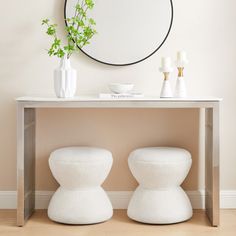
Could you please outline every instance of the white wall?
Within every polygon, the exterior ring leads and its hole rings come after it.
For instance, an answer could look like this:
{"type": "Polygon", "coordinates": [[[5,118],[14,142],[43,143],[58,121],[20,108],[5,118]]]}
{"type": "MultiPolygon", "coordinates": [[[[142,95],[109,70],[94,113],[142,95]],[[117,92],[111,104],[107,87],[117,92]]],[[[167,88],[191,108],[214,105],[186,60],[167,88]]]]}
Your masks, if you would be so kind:
{"type": "MultiPolygon", "coordinates": [[[[161,56],[168,55],[174,57],[177,50],[184,49],[188,52],[190,63],[185,72],[189,94],[194,96],[209,95],[223,97],[221,113],[221,189],[228,190],[236,190],[236,173],[235,169],[236,163],[235,153],[236,127],[236,108],[235,104],[236,98],[236,73],[235,69],[236,57],[236,17],[235,13],[236,1],[232,0],[203,0],[193,1],[179,0],[174,2],[174,21],[172,30],[169,37],[164,45],[154,56],[139,64],[127,67],[111,67],[96,63],[80,53],[72,57],[72,64],[78,71],[78,94],[97,93],[101,91],[106,91],[108,82],[129,82],[134,83],[137,89],[148,95],[159,95],[162,79],[161,75],[158,71],[161,56]]],[[[49,40],[40,24],[42,18],[49,17],[55,19],[62,29],[63,21],[63,0],[46,0],[34,1],[30,0],[16,1],[9,0],[1,3],[1,17],[0,30],[1,34],[0,55],[0,153],[0,190],[16,190],[16,144],[15,103],[14,98],[22,95],[45,94],[53,94],[52,71],[58,64],[58,60],[48,57],[44,48],[48,48],[49,40]]],[[[37,173],[37,185],[39,190],[53,190],[56,186],[47,167],[47,158],[50,151],[58,145],[74,143],[78,140],[69,132],[64,139],[50,133],[58,127],[47,130],[43,126],[48,118],[52,120],[58,113],[40,109],[37,116],[43,121],[38,123],[37,157],[39,169],[37,173]],[[44,142],[47,136],[54,141],[44,142]],[[43,172],[46,177],[42,177],[43,172]]],[[[199,133],[196,129],[199,121],[198,114],[195,110],[190,114],[177,111],[170,121],[179,120],[183,114],[184,123],[189,121],[188,125],[192,125],[195,132],[181,136],[181,128],[176,121],[173,125],[173,130],[166,134],[162,128],[161,134],[166,138],[166,143],[177,144],[181,139],[183,146],[189,146],[193,151],[195,162],[193,168],[194,172],[187,181],[186,189],[195,189],[203,186],[203,177],[199,178],[199,184],[195,181],[199,173],[202,176],[204,166],[201,155],[201,151],[195,141],[199,139],[199,133]],[[181,138],[177,135],[175,142],[170,134],[179,134],[181,138]],[[193,136],[189,144],[188,141],[192,134],[193,136]],[[200,162],[196,161],[200,154],[200,162]]],[[[121,159],[122,163],[112,172],[111,177],[105,184],[106,188],[110,190],[116,189],[121,190],[133,189],[135,184],[127,169],[123,169],[128,179],[128,183],[120,182],[116,175],[121,172],[126,164],[127,152],[124,152],[121,159]]],[[[68,127],[65,121],[76,124],[76,119],[70,120],[69,113],[64,112],[62,123],[57,125],[65,131],[68,127]]],[[[118,155],[121,149],[116,152],[116,162],[120,164],[118,155]]],[[[162,121],[167,120],[163,115],[162,121]]],[[[134,146],[142,141],[138,140],[134,146]]],[[[173,73],[173,82],[176,75],[173,73]]],[[[114,129],[108,125],[107,124],[107,128],[114,129]]],[[[158,145],[160,140],[155,140],[158,145]]],[[[108,114],[108,120],[112,115],[108,114]]]]}

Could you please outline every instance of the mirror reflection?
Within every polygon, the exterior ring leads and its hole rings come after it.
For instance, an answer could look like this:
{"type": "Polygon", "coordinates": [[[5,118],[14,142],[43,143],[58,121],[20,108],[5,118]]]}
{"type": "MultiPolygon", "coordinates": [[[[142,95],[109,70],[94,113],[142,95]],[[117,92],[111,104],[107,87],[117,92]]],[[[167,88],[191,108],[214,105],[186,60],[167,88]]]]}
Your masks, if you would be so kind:
{"type": "MultiPolygon", "coordinates": [[[[171,0],[94,0],[95,5],[93,11],[91,11],[91,17],[95,19],[96,23],[96,29],[98,33],[95,35],[90,44],[83,48],[83,52],[90,57],[102,63],[113,65],[130,65],[141,61],[149,57],[159,49],[165,41],[171,28],[173,17],[173,8],[171,0]]],[[[74,7],[78,0],[67,0],[65,3],[65,17],[71,17],[74,13],[74,7]]]]}

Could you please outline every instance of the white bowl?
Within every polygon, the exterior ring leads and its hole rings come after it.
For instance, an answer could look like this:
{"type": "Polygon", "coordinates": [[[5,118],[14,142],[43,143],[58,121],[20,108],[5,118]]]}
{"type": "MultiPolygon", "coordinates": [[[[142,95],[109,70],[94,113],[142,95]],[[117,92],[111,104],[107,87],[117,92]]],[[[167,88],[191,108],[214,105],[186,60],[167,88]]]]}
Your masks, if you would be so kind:
{"type": "Polygon", "coordinates": [[[109,88],[113,93],[120,94],[125,94],[131,92],[132,88],[133,90],[134,84],[126,83],[111,83],[110,85],[109,83],[109,88]]]}

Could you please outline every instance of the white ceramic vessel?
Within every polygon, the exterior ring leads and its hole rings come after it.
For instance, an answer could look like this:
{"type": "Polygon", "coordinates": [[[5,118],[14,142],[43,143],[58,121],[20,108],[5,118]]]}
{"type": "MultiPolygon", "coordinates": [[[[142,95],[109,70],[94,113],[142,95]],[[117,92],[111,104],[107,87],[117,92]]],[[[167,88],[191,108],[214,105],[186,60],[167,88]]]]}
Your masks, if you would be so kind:
{"type": "Polygon", "coordinates": [[[60,66],[56,69],[54,71],[54,89],[57,97],[60,98],[71,98],[75,96],[77,85],[77,74],[75,69],[71,68],[70,61],[65,55],[63,58],[61,58],[60,66]]]}
{"type": "Polygon", "coordinates": [[[110,85],[109,83],[109,88],[113,93],[120,94],[126,94],[131,92],[134,86],[134,84],[128,83],[111,83],[110,85]]]}
{"type": "Polygon", "coordinates": [[[185,82],[184,77],[178,77],[176,82],[175,91],[175,97],[179,98],[183,98],[187,96],[187,92],[185,82]]]}
{"type": "Polygon", "coordinates": [[[169,80],[163,80],[162,88],[161,91],[160,98],[168,98],[173,97],[173,95],[171,87],[169,80]]]}

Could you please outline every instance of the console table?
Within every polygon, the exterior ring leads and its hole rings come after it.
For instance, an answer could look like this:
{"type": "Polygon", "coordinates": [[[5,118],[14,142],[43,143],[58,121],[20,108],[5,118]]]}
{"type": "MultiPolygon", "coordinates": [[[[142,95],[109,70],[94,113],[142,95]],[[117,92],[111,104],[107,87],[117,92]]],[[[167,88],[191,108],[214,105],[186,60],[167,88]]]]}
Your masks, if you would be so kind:
{"type": "Polygon", "coordinates": [[[34,211],[35,207],[35,126],[36,122],[35,115],[35,110],[38,108],[72,108],[76,109],[85,108],[146,108],[150,109],[167,108],[187,108],[201,108],[205,109],[205,191],[205,203],[206,213],[210,221],[212,226],[219,226],[219,107],[221,99],[217,98],[192,98],[178,99],[174,98],[168,99],[162,99],[155,97],[148,97],[136,99],[102,99],[90,96],[92,97],[76,97],[72,99],[45,98],[41,97],[21,97],[17,99],[17,225],[22,227],[34,211]]]}

